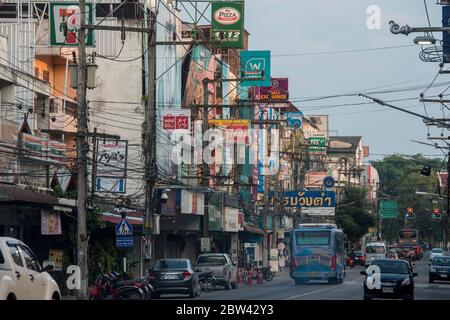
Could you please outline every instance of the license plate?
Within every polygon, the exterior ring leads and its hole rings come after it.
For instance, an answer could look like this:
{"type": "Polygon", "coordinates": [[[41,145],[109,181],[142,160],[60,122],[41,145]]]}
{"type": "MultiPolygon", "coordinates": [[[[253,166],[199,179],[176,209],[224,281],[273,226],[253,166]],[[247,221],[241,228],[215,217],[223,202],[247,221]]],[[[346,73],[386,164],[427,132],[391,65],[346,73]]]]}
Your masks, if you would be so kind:
{"type": "Polygon", "coordinates": [[[382,290],[383,293],[392,293],[394,292],[394,288],[387,287],[383,287],[382,290]]]}
{"type": "Polygon", "coordinates": [[[440,277],[445,278],[449,277],[448,276],[447,274],[441,274],[440,277]]]}
{"type": "Polygon", "coordinates": [[[169,279],[167,280],[176,279],[178,278],[176,274],[166,274],[164,277],[164,279],[169,279]]]}

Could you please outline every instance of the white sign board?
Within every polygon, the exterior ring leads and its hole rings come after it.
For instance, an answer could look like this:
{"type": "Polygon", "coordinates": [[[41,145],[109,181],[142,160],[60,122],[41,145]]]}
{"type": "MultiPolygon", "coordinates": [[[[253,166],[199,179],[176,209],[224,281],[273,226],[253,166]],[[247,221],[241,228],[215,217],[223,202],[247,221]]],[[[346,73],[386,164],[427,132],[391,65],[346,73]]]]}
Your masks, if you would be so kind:
{"type": "Polygon", "coordinates": [[[239,210],[236,208],[229,207],[225,207],[224,210],[224,220],[223,231],[230,232],[238,232],[239,230],[239,210]]]}
{"type": "Polygon", "coordinates": [[[210,252],[211,250],[211,239],[209,238],[201,238],[201,251],[204,252],[210,252]]]}
{"type": "Polygon", "coordinates": [[[334,216],[335,214],[335,207],[306,207],[302,208],[302,213],[304,213],[311,216],[334,216]]]}
{"type": "Polygon", "coordinates": [[[99,192],[124,193],[126,188],[127,162],[127,155],[128,142],[123,140],[101,139],[97,140],[96,185],[96,191],[99,192]]]}

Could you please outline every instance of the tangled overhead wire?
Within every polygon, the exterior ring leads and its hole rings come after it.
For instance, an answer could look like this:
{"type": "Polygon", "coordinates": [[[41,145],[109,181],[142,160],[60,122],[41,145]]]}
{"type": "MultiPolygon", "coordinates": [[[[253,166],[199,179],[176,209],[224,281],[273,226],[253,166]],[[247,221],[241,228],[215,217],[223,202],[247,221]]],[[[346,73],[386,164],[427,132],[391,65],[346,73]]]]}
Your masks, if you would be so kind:
{"type": "MultiPolygon", "coordinates": [[[[424,48],[422,45],[422,50],[419,55],[420,59],[424,62],[442,62],[443,56],[443,45],[442,41],[439,41],[439,45],[435,45],[424,48]]],[[[444,58],[444,62],[446,62],[445,57],[444,58]]]]}

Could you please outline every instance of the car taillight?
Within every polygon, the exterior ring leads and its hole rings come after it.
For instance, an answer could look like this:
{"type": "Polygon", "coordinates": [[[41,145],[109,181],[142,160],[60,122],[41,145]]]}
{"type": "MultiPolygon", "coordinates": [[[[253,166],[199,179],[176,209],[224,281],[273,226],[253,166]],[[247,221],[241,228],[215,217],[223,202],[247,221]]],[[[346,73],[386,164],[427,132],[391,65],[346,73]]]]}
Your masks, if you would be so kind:
{"type": "Polygon", "coordinates": [[[150,271],[149,278],[155,280],[156,280],[157,276],[157,273],[153,271],[151,273],[150,271]]]}
{"type": "Polygon", "coordinates": [[[330,265],[331,269],[334,270],[336,269],[337,261],[337,256],[332,256],[331,262],[330,265]]]}
{"type": "Polygon", "coordinates": [[[188,279],[193,275],[189,272],[185,271],[184,273],[183,271],[183,277],[184,279],[188,279]]]}
{"type": "Polygon", "coordinates": [[[295,269],[297,266],[297,262],[295,257],[293,256],[291,256],[291,267],[295,269]]]}

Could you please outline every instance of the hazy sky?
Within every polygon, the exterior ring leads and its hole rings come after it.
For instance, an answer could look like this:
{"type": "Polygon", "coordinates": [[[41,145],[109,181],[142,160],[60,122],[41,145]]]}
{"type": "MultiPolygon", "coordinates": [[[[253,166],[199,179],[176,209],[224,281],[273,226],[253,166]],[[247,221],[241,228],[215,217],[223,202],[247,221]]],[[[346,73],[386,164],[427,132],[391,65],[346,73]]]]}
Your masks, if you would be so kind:
{"type": "MultiPolygon", "coordinates": [[[[413,39],[420,34],[394,35],[390,33],[388,23],[391,18],[401,25],[408,24],[412,26],[427,26],[427,22],[423,0],[280,0],[246,0],[245,26],[250,33],[250,49],[268,49],[272,51],[272,77],[289,77],[290,98],[294,101],[310,97],[316,97],[360,91],[381,91],[418,86],[415,90],[391,93],[381,93],[372,95],[385,100],[408,98],[417,98],[433,80],[439,68],[438,63],[426,63],[419,60],[420,46],[415,46],[386,50],[337,54],[282,56],[275,55],[311,53],[405,45],[413,45],[413,39]],[[366,11],[370,5],[378,5],[381,10],[381,30],[368,30],[366,23],[369,16],[366,11]]],[[[408,153],[422,153],[428,155],[442,155],[441,150],[411,142],[410,140],[426,141],[427,128],[420,119],[401,112],[388,110],[381,106],[374,104],[351,106],[328,107],[337,104],[366,102],[358,97],[345,97],[307,102],[293,102],[306,114],[330,114],[330,130],[337,130],[337,135],[361,135],[373,154],[408,153]]],[[[436,0],[427,0],[432,26],[441,26],[441,6],[435,4],[436,0]]],[[[412,111],[425,114],[424,106],[417,99],[391,103],[400,107],[406,107],[412,111]]],[[[446,89],[450,83],[450,75],[439,75],[434,84],[449,82],[448,84],[428,90],[425,95],[437,95],[446,89]]],[[[427,113],[438,117],[443,117],[439,104],[426,104],[427,113]]],[[[430,129],[432,136],[440,136],[442,129],[430,129]]],[[[442,40],[442,33],[436,33],[435,37],[442,40]]]]}

